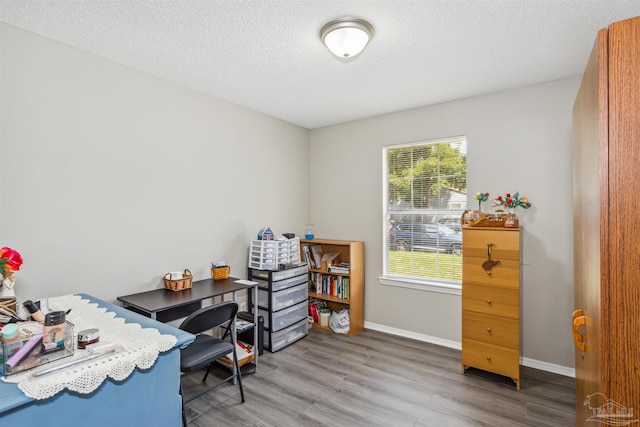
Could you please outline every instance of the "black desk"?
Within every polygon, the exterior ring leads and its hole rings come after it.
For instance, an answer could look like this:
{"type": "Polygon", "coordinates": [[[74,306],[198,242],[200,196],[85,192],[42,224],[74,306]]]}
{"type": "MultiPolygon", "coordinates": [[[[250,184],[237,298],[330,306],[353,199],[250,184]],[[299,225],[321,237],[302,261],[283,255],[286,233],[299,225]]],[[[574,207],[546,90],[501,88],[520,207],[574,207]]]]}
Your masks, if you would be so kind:
{"type": "MultiPolygon", "coordinates": [[[[230,277],[226,279],[215,280],[211,278],[192,282],[192,288],[179,291],[172,291],[168,289],[157,289],[140,293],[117,297],[124,307],[130,310],[162,322],[167,322],[185,317],[202,307],[203,300],[220,296],[231,293],[235,301],[237,291],[247,291],[247,295],[253,289],[252,301],[258,301],[257,281],[250,284],[237,283],[237,278],[230,277]]],[[[258,338],[262,341],[263,337],[258,337],[258,310],[254,310],[254,345],[257,349],[258,338]]],[[[257,355],[254,359],[254,363],[257,369],[257,355]]]]}

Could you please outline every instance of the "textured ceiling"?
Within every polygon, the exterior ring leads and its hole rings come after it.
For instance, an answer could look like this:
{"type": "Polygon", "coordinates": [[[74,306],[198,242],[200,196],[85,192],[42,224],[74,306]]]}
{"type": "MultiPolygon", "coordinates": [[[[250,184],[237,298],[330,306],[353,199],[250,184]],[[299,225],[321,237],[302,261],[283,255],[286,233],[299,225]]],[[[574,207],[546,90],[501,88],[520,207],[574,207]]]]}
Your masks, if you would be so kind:
{"type": "Polygon", "coordinates": [[[119,0],[0,0],[0,20],[7,23],[203,92],[308,128],[314,128],[582,74],[598,29],[615,21],[640,15],[639,0],[437,0],[340,1],[336,0],[119,0]],[[327,21],[347,15],[368,20],[376,28],[373,39],[361,55],[349,61],[334,58],[321,43],[318,32],[327,21]]]}

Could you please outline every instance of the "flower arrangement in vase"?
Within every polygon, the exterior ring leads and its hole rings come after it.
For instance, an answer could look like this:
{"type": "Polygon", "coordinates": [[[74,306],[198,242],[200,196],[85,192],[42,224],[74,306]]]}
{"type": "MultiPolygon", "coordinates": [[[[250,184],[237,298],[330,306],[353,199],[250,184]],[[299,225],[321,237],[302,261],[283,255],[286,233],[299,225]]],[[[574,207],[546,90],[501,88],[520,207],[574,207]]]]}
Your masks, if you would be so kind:
{"type": "Polygon", "coordinates": [[[482,212],[481,207],[482,202],[488,200],[489,194],[490,193],[482,193],[478,192],[475,194],[475,198],[478,202],[478,212],[480,213],[482,212]]]}
{"type": "Polygon", "coordinates": [[[508,193],[504,196],[499,196],[493,200],[492,206],[503,206],[507,209],[508,215],[507,219],[505,223],[505,227],[518,227],[518,219],[515,213],[515,209],[518,207],[522,207],[523,209],[527,209],[531,207],[531,204],[526,196],[520,196],[519,192],[516,192],[512,194],[508,193]]]}

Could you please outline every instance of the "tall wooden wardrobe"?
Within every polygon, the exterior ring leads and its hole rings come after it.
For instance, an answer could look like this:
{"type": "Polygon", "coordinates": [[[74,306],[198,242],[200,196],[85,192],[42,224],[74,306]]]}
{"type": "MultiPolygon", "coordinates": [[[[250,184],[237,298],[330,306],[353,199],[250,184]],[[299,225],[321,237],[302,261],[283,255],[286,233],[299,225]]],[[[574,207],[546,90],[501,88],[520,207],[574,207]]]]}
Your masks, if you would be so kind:
{"type": "Polygon", "coordinates": [[[573,109],[574,251],[575,311],[572,318],[575,344],[576,396],[576,426],[613,425],[606,421],[640,420],[640,17],[614,23],[599,31],[573,109]]]}

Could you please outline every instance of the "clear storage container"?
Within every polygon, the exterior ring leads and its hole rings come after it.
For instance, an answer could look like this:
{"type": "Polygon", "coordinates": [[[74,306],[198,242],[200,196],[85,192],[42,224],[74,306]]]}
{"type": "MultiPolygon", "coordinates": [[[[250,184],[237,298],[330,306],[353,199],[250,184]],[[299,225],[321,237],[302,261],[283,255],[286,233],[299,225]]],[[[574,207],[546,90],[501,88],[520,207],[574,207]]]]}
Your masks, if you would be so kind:
{"type": "Polygon", "coordinates": [[[271,301],[269,301],[269,291],[262,289],[258,289],[258,305],[265,308],[271,308],[272,311],[277,311],[292,306],[301,302],[308,298],[308,286],[305,279],[305,282],[299,285],[275,292],[271,292],[271,301]]]}
{"type": "Polygon", "coordinates": [[[259,309],[259,315],[263,316],[265,320],[264,326],[272,331],[278,331],[302,319],[307,319],[308,307],[306,299],[300,303],[288,308],[270,314],[268,310],[259,309]]]}
{"type": "Polygon", "coordinates": [[[308,333],[308,322],[306,318],[287,328],[277,332],[264,331],[264,345],[269,351],[274,352],[279,350],[306,336],[308,333]]]}

